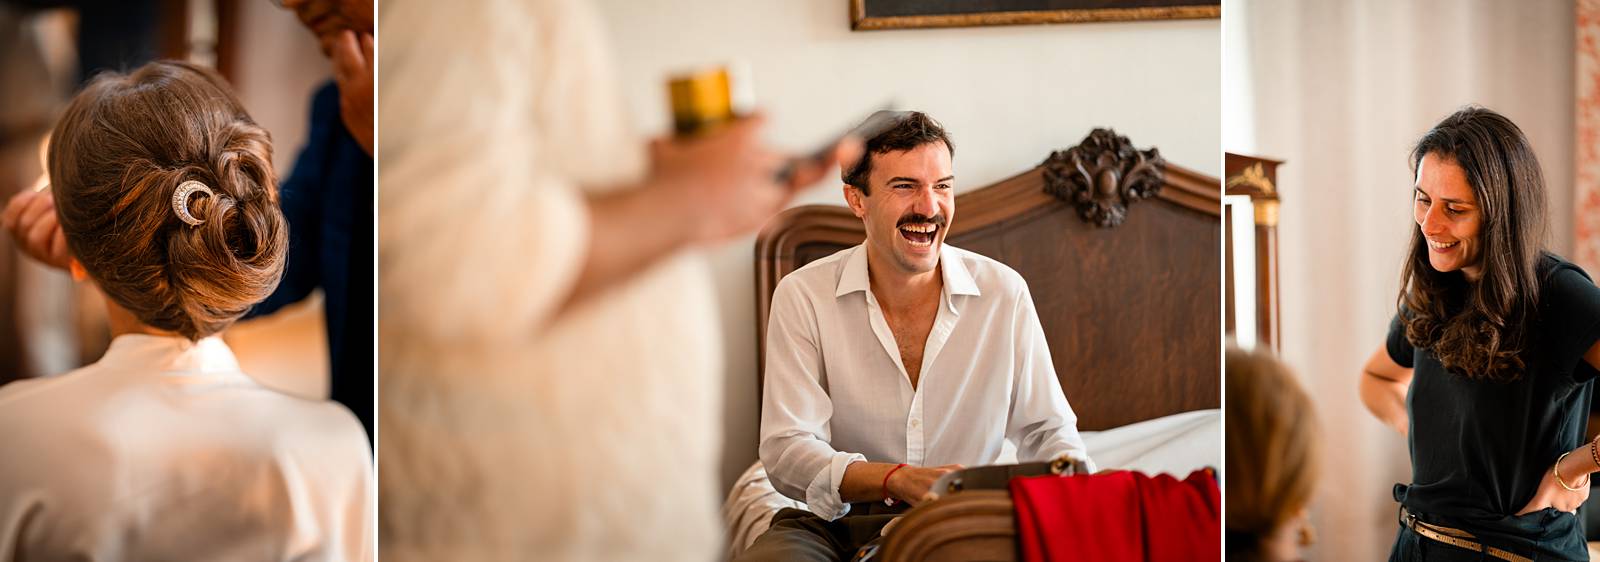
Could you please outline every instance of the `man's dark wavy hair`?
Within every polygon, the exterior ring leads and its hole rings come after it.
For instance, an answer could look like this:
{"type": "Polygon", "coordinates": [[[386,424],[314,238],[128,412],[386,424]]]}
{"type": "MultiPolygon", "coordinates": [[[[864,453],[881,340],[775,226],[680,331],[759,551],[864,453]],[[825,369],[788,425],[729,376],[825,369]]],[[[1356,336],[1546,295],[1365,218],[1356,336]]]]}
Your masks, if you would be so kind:
{"type": "Polygon", "coordinates": [[[1477,242],[1481,277],[1470,283],[1461,272],[1440,273],[1429,264],[1427,242],[1419,228],[1414,228],[1410,250],[1403,267],[1399,299],[1407,338],[1414,347],[1429,348],[1445,368],[1473,380],[1508,382],[1518,379],[1525,368],[1523,353],[1531,340],[1529,332],[1539,300],[1537,270],[1545,224],[1545,188],[1540,166],[1525,134],[1509,119],[1489,109],[1473,106],[1459,110],[1440,122],[1419,140],[1411,154],[1413,177],[1422,159],[1429,154],[1453,161],[1464,171],[1482,217],[1477,242]]]}
{"type": "Polygon", "coordinates": [[[953,158],[954,147],[949,135],[941,125],[926,114],[919,112],[907,112],[892,128],[866,141],[863,155],[855,165],[847,170],[842,170],[843,182],[862,191],[862,195],[870,195],[869,179],[874,155],[897,151],[905,151],[936,142],[943,142],[953,158]]]}

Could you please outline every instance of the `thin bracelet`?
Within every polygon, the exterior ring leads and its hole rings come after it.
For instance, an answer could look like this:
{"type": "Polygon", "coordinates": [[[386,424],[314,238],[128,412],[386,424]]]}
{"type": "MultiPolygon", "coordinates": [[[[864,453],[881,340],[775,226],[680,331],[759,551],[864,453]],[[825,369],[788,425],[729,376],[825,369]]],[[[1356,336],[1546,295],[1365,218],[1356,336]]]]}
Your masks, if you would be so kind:
{"type": "Polygon", "coordinates": [[[1589,447],[1592,459],[1595,463],[1597,469],[1600,469],[1600,447],[1597,447],[1597,442],[1600,442],[1600,436],[1597,436],[1595,440],[1591,440],[1589,447]]]}
{"type": "Polygon", "coordinates": [[[901,463],[886,473],[881,486],[881,490],[884,496],[885,505],[891,506],[895,505],[896,501],[889,493],[887,489],[887,483],[889,479],[895,472],[904,467],[907,466],[907,463],[901,463]]]}
{"type": "Polygon", "coordinates": [[[1559,463],[1571,452],[1569,451],[1562,454],[1551,468],[1552,474],[1561,487],[1568,491],[1575,492],[1581,491],[1581,486],[1588,485],[1588,475],[1585,475],[1585,480],[1577,486],[1569,486],[1562,478],[1558,471],[1559,463]]]}

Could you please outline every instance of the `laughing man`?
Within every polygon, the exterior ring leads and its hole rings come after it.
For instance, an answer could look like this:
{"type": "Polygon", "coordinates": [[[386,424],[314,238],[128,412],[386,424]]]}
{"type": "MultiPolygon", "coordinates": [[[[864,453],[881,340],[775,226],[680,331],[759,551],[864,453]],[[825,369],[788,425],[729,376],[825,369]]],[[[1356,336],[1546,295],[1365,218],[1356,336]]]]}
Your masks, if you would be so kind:
{"type": "Polygon", "coordinates": [[[742,555],[741,560],[847,560],[895,515],[922,500],[937,477],[963,466],[997,463],[1005,440],[1014,442],[1020,462],[1046,460],[1063,455],[1089,462],[1073,413],[1059,384],[1028,288],[1019,274],[993,259],[943,244],[955,216],[953,145],[943,127],[923,113],[904,113],[893,128],[868,140],[863,158],[844,173],[843,193],[851,211],[865,223],[866,242],[814,262],[786,276],[775,290],[768,326],[760,456],[777,491],[806,503],[810,511],[787,509],[775,516],[771,527],[742,555]]]}

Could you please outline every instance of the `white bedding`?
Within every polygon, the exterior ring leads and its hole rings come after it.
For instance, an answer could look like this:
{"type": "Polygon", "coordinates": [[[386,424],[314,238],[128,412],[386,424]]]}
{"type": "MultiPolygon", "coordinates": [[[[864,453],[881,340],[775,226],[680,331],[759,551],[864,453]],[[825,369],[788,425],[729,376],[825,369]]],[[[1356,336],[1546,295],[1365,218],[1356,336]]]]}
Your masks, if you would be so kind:
{"type": "MultiPolygon", "coordinates": [[[[1181,478],[1194,470],[1206,467],[1222,467],[1221,412],[1216,408],[1181,413],[1098,432],[1081,432],[1089,453],[1101,469],[1127,469],[1151,474],[1170,473],[1181,478]]],[[[729,540],[729,557],[737,556],[768,528],[773,515],[784,507],[806,508],[803,503],[782,495],[773,488],[759,459],[748,468],[734,484],[722,509],[729,540]]],[[[1007,445],[998,464],[1015,463],[1014,448],[1007,445]]]]}

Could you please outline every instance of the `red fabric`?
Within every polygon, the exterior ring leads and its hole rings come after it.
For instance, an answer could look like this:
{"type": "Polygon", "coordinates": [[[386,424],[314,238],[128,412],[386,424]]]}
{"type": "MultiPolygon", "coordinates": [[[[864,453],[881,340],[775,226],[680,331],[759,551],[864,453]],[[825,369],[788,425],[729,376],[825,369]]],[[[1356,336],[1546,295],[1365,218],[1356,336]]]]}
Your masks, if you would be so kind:
{"type": "Polygon", "coordinates": [[[1150,477],[1136,472],[1122,471],[1091,475],[1026,477],[1011,479],[1010,490],[1016,508],[1021,556],[1024,562],[1083,560],[1115,562],[1219,561],[1221,556],[1220,491],[1212,472],[1203,470],[1193,472],[1182,482],[1167,474],[1150,477]]]}

